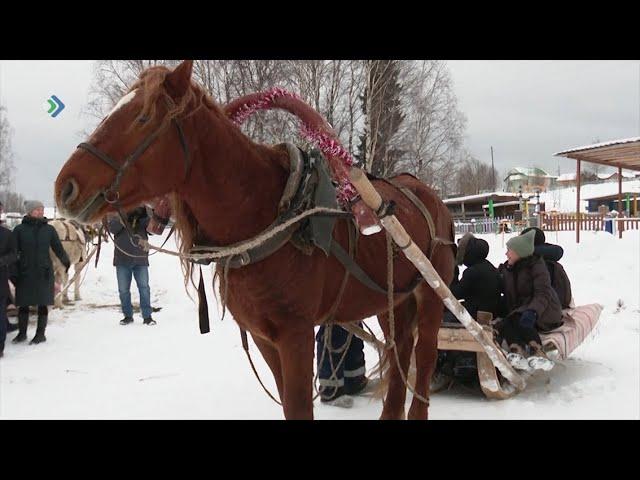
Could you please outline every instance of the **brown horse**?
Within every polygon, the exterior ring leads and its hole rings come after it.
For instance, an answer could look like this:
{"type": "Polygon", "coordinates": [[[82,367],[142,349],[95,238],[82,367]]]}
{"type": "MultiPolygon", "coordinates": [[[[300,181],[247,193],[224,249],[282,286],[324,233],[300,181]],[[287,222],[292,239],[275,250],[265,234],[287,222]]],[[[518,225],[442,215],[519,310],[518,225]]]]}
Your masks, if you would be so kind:
{"type": "MultiPolygon", "coordinates": [[[[86,146],[74,152],[60,171],[55,186],[56,202],[64,214],[85,222],[96,221],[119,205],[126,210],[161,195],[172,194],[182,252],[196,245],[226,246],[254,237],[273,222],[290,168],[286,147],[258,145],[246,137],[191,78],[192,62],[186,60],[172,71],[160,66],[144,71],[129,92],[95,130],[86,146]]],[[[251,335],[273,373],[287,419],[313,419],[312,387],[314,352],[314,326],[324,323],[337,298],[345,270],[340,262],[316,248],[309,256],[289,243],[262,261],[228,271],[225,303],[239,325],[251,335]]],[[[416,363],[418,376],[416,391],[426,397],[436,358],[437,334],[444,309],[441,301],[424,281],[412,293],[395,295],[395,337],[402,367],[406,374],[413,346],[413,320],[417,319],[416,363]]],[[[387,338],[390,330],[386,321],[387,297],[371,290],[350,275],[336,312],[334,323],[355,322],[377,314],[387,338]]],[[[433,242],[423,216],[407,197],[386,181],[377,180],[373,183],[384,199],[396,202],[395,214],[418,245],[427,253],[433,242]]],[[[387,261],[385,234],[358,237],[356,262],[380,285],[386,285],[387,261]]],[[[399,175],[395,180],[408,188],[423,201],[433,219],[438,237],[454,240],[449,211],[431,189],[410,175],[399,175]]],[[[393,361],[381,419],[403,419],[406,388],[393,361]]],[[[394,288],[407,289],[417,277],[416,269],[399,253],[394,260],[394,288]]],[[[444,282],[451,282],[454,259],[450,247],[436,248],[431,260],[444,282]]],[[[408,418],[427,419],[429,406],[414,397],[408,418]]],[[[348,224],[343,220],[337,222],[332,239],[347,249],[348,224]]]]}

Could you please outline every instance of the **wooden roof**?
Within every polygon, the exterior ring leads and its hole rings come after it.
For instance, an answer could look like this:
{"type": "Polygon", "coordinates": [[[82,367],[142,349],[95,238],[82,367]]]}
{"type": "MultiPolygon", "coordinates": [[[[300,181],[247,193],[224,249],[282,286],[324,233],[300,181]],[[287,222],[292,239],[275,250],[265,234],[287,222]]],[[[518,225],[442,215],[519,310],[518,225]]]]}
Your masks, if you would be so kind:
{"type": "Polygon", "coordinates": [[[556,153],[554,155],[612,167],[623,168],[640,171],[640,137],[617,140],[590,145],[571,149],[556,153]]]}

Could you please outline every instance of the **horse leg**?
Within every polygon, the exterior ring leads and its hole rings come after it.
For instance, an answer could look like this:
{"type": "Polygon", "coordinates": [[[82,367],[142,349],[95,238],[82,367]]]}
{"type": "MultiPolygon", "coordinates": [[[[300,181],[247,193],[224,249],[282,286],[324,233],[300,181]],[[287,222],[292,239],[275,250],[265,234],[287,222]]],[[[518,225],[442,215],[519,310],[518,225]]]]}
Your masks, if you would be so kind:
{"type": "MultiPolygon", "coordinates": [[[[60,285],[60,289],[64,287],[63,279],[64,277],[64,272],[54,266],[54,281],[60,285]]],[[[63,309],[63,297],[62,292],[57,292],[59,293],[55,293],[54,303],[55,308],[63,309]]],[[[55,288],[54,291],[55,292],[55,288]]]]}
{"type": "Polygon", "coordinates": [[[272,372],[274,376],[276,383],[280,399],[283,399],[283,385],[282,372],[278,350],[269,342],[257,336],[252,334],[252,338],[272,372]]]}
{"type": "MultiPolygon", "coordinates": [[[[418,328],[418,339],[415,352],[416,364],[416,379],[415,390],[419,395],[428,399],[430,383],[437,359],[437,338],[439,327],[442,321],[444,305],[439,297],[427,284],[420,286],[416,292],[418,328]]],[[[412,420],[426,420],[428,416],[428,409],[429,405],[414,395],[407,417],[412,420]]]]}
{"type": "MultiPolygon", "coordinates": [[[[394,349],[390,348],[385,354],[387,363],[389,362],[387,371],[388,385],[380,420],[390,420],[405,419],[405,414],[406,386],[399,369],[394,349]]],[[[400,365],[405,379],[407,376],[413,344],[413,336],[411,322],[415,313],[415,302],[412,296],[394,308],[394,326],[395,334],[394,338],[400,365]]],[[[378,316],[385,338],[389,339],[391,335],[388,314],[384,313],[378,316]]]]}
{"type": "Polygon", "coordinates": [[[314,331],[311,326],[307,329],[299,329],[287,332],[277,338],[277,346],[279,353],[282,375],[282,400],[285,419],[313,419],[313,403],[312,399],[314,347],[314,331]]]}
{"type": "MultiPolygon", "coordinates": [[[[74,284],[74,300],[77,301],[81,300],[80,293],[80,285],[82,274],[78,274],[76,277],[74,284]]],[[[77,272],[81,272],[87,263],[83,261],[74,265],[74,276],[77,272]]]]}
{"type": "MultiPolygon", "coordinates": [[[[443,319],[444,306],[442,301],[435,291],[426,284],[421,284],[415,292],[419,335],[416,347],[416,393],[428,399],[431,379],[437,360],[438,332],[443,319]]],[[[443,249],[433,259],[433,265],[444,283],[449,286],[453,278],[454,264],[454,258],[448,251],[443,249]]],[[[409,419],[428,419],[428,405],[414,396],[409,412],[409,419]]]]}

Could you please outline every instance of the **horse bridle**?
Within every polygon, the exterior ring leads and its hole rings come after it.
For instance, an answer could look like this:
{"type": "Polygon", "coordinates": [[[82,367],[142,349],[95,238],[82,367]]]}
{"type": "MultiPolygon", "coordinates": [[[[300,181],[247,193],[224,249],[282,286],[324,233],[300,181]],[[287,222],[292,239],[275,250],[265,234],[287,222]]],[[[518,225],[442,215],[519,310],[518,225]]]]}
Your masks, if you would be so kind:
{"type": "MultiPolygon", "coordinates": [[[[132,239],[136,237],[131,228],[125,216],[120,202],[119,195],[120,184],[124,174],[129,168],[147,149],[158,137],[166,127],[161,125],[141,142],[135,150],[127,157],[122,165],[118,165],[111,157],[88,142],[81,143],[76,147],[86,150],[105,163],[116,171],[116,175],[112,184],[102,192],[105,202],[113,206],[117,211],[127,231],[132,239]]],[[[179,120],[173,117],[172,121],[176,127],[184,154],[185,160],[185,180],[190,172],[190,156],[184,133],[179,120]]],[[[167,101],[170,107],[172,102],[167,101]]]]}

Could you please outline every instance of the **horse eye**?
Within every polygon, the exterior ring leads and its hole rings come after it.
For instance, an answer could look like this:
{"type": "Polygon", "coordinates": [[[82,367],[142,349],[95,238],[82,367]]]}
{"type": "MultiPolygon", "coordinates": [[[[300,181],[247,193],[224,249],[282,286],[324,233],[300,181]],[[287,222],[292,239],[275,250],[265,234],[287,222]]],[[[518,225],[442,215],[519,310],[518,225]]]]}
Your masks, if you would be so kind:
{"type": "Polygon", "coordinates": [[[141,116],[140,118],[139,116],[138,122],[142,124],[146,123],[148,121],[148,117],[146,116],[141,116]]]}

